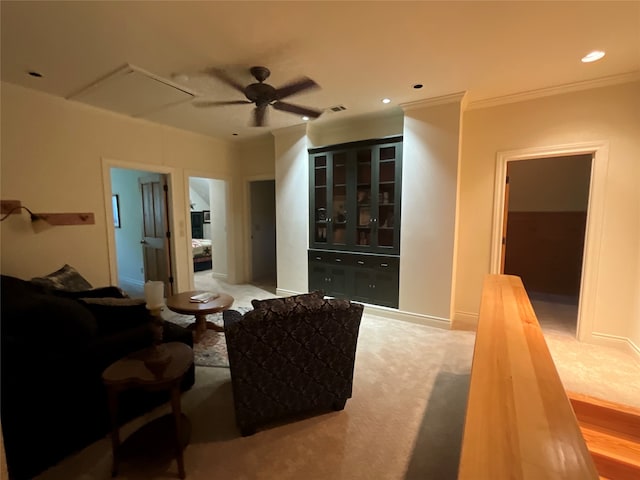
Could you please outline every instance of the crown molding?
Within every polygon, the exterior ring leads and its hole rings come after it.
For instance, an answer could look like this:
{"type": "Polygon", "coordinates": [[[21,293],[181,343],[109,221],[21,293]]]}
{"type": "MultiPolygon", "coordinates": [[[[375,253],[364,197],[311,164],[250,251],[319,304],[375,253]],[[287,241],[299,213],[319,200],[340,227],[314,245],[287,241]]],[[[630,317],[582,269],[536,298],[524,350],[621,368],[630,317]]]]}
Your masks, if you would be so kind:
{"type": "Polygon", "coordinates": [[[640,80],[640,71],[633,71],[622,74],[615,75],[589,80],[522,92],[503,96],[484,99],[469,102],[467,106],[467,110],[486,108],[505,104],[521,102],[544,97],[573,92],[626,83],[640,80]]]}
{"type": "Polygon", "coordinates": [[[434,97],[407,103],[400,104],[400,106],[406,113],[406,111],[430,107],[445,104],[453,103],[458,102],[463,103],[467,91],[463,91],[437,97],[434,97]]]}

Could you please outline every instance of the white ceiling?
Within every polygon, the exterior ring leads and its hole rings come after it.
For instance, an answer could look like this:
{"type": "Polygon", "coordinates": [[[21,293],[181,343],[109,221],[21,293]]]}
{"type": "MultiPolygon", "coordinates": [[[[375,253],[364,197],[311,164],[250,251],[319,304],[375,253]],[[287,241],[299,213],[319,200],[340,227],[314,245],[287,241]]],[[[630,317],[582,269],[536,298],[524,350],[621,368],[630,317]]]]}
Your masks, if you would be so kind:
{"type": "Polygon", "coordinates": [[[640,71],[640,1],[498,2],[305,2],[177,1],[115,2],[1,1],[1,80],[67,98],[127,64],[182,86],[197,96],[142,116],[149,120],[225,139],[241,139],[303,122],[298,116],[269,109],[268,127],[249,127],[253,105],[196,108],[191,104],[197,100],[241,100],[242,94],[201,71],[212,67],[221,68],[244,85],[252,82],[248,70],[253,65],[266,65],[272,72],[267,82],[277,87],[304,75],[313,78],[322,88],[290,97],[286,101],[321,110],[340,104],[348,109],[340,113],[326,112],[315,122],[323,122],[395,108],[401,104],[467,90],[468,102],[640,71]],[[593,49],[606,50],[607,56],[597,63],[581,64],[580,58],[593,49]],[[43,78],[27,76],[29,70],[40,72],[43,78]],[[392,103],[383,106],[382,97],[391,97],[392,103]],[[418,82],[425,86],[420,91],[411,87],[418,82]]]}

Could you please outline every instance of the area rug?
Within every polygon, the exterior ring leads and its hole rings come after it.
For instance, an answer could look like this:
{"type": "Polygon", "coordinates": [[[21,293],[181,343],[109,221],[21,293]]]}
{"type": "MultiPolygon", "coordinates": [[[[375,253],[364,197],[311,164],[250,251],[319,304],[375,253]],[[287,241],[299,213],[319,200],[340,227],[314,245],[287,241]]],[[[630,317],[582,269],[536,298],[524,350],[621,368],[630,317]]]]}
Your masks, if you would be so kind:
{"type": "MultiPolygon", "coordinates": [[[[207,330],[202,336],[199,342],[194,343],[194,362],[196,366],[216,367],[227,368],[229,367],[226,343],[224,333],[213,330],[207,330]]],[[[172,322],[184,327],[187,327],[194,322],[194,317],[189,315],[181,315],[166,309],[163,312],[163,318],[167,321],[172,322]]],[[[221,326],[223,325],[222,313],[207,315],[207,320],[221,326]]],[[[244,307],[237,307],[237,311],[244,313],[251,309],[244,307]]]]}

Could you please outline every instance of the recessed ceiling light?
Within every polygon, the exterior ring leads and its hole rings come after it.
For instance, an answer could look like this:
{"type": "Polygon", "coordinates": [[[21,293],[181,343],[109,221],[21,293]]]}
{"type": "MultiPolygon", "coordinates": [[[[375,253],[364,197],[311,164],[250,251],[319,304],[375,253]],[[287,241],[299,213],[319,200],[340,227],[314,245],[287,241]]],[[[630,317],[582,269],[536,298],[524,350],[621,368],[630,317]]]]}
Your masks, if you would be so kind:
{"type": "Polygon", "coordinates": [[[605,56],[605,52],[596,50],[591,52],[584,56],[581,60],[584,63],[588,63],[596,61],[601,59],[605,56]]]}
{"type": "Polygon", "coordinates": [[[41,78],[43,75],[41,73],[34,71],[27,71],[28,75],[33,76],[31,77],[41,78]]]}
{"type": "Polygon", "coordinates": [[[391,102],[392,101],[388,98],[384,98],[382,101],[382,103],[387,104],[391,102]]]}
{"type": "Polygon", "coordinates": [[[423,88],[423,85],[421,84],[417,84],[413,85],[414,90],[415,89],[419,89],[423,88]]]}
{"type": "Polygon", "coordinates": [[[303,121],[308,121],[309,119],[309,117],[308,116],[304,116],[302,117],[303,121]]]}

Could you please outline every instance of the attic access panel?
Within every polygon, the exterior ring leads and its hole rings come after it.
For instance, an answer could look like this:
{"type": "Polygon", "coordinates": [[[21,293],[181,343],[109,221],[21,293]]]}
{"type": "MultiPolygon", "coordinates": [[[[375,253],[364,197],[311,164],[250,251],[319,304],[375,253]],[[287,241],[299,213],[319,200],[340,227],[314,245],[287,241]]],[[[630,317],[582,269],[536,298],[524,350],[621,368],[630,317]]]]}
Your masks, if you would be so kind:
{"type": "Polygon", "coordinates": [[[144,115],[174,104],[191,100],[195,95],[181,87],[132,65],[128,64],[113,73],[101,79],[67,98],[100,108],[136,117],[144,116],[144,115]]]}

